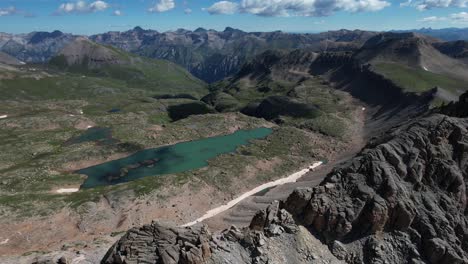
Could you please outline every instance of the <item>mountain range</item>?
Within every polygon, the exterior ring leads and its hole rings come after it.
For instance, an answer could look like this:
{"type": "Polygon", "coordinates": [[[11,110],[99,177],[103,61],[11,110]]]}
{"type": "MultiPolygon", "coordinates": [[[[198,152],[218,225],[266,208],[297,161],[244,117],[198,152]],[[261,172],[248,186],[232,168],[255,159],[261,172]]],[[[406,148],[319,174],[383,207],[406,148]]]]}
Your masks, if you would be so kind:
{"type": "MultiPolygon", "coordinates": [[[[355,30],[342,30],[311,34],[296,34],[281,32],[245,32],[237,29],[227,28],[223,31],[208,30],[200,28],[193,31],[181,29],[168,32],[160,32],[153,30],[145,30],[140,27],[123,32],[111,32],[90,36],[89,39],[99,43],[113,46],[126,51],[146,57],[169,60],[184,67],[197,77],[209,83],[217,81],[235,73],[249,60],[255,56],[267,50],[284,50],[288,51],[299,49],[317,52],[326,51],[349,51],[358,49],[370,38],[378,34],[378,32],[355,30]]],[[[59,31],[52,32],[37,32],[17,35],[0,33],[0,50],[13,56],[24,62],[35,63],[45,63],[54,56],[68,43],[79,37],[71,34],[66,34],[59,31]]],[[[460,33],[452,33],[450,38],[433,32],[451,32],[455,29],[445,30],[419,30],[422,34],[434,36],[443,40],[463,40],[467,37],[460,33]]],[[[441,45],[440,50],[453,53],[454,56],[466,56],[464,42],[441,45]]],[[[461,29],[455,32],[466,32],[461,29]]]]}

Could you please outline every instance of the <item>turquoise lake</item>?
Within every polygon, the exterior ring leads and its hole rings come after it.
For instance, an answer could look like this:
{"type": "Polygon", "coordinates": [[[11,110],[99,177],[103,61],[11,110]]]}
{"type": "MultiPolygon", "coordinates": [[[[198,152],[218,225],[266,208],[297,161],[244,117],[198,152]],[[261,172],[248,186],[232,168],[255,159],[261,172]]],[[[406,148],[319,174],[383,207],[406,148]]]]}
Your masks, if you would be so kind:
{"type": "Polygon", "coordinates": [[[240,130],[228,135],[206,138],[153,149],[142,150],[128,157],[108,162],[98,165],[76,171],[79,174],[83,174],[88,176],[80,188],[91,188],[99,186],[113,185],[131,181],[145,177],[183,172],[208,166],[208,160],[212,159],[222,154],[234,152],[240,146],[249,144],[249,141],[255,139],[263,139],[272,133],[272,129],[268,128],[258,128],[251,130],[240,130]]]}

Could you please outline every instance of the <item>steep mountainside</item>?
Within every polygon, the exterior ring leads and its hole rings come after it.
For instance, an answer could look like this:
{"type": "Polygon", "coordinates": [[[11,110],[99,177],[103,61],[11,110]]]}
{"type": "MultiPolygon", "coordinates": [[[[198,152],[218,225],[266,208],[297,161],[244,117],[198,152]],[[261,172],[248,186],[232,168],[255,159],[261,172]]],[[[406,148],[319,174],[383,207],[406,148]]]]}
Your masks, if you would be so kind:
{"type": "Polygon", "coordinates": [[[218,80],[237,72],[244,63],[255,55],[269,49],[280,49],[289,50],[299,48],[317,51],[324,50],[352,50],[358,48],[369,38],[377,34],[373,32],[355,30],[351,31],[346,30],[334,31],[317,34],[293,34],[278,32],[263,33],[259,32],[248,33],[237,29],[229,28],[221,32],[199,28],[195,31],[181,30],[161,33],[151,30],[146,30],[139,27],[125,32],[110,32],[90,37],[95,41],[110,45],[148,57],[166,59],[182,65],[196,76],[206,81],[211,82],[218,80]]]}
{"type": "Polygon", "coordinates": [[[385,63],[395,63],[400,65],[444,75],[463,80],[468,80],[468,66],[460,61],[456,60],[441,53],[433,46],[438,44],[438,40],[413,33],[385,33],[376,36],[368,40],[361,49],[355,56],[357,59],[374,64],[385,63]]]}
{"type": "Polygon", "coordinates": [[[20,61],[14,57],[11,56],[5,53],[1,52],[0,53],[0,63],[2,64],[18,66],[18,65],[22,65],[21,61],[20,61]]]}
{"type": "MultiPolygon", "coordinates": [[[[466,117],[459,118],[435,114],[404,124],[371,141],[363,151],[350,161],[331,172],[321,184],[314,188],[297,189],[286,201],[272,204],[267,210],[257,213],[248,228],[240,229],[233,227],[221,233],[211,234],[205,227],[178,228],[156,223],[131,230],[110,249],[102,263],[309,263],[318,260],[333,263],[468,263],[468,225],[466,197],[468,159],[466,158],[468,141],[467,135],[468,123],[466,117]]],[[[463,114],[452,112],[458,116],[463,114]]]]}
{"type": "Polygon", "coordinates": [[[460,40],[461,41],[455,41],[438,43],[434,43],[434,47],[440,51],[442,53],[451,57],[465,61],[465,63],[468,63],[468,41],[464,41],[460,40]]]}

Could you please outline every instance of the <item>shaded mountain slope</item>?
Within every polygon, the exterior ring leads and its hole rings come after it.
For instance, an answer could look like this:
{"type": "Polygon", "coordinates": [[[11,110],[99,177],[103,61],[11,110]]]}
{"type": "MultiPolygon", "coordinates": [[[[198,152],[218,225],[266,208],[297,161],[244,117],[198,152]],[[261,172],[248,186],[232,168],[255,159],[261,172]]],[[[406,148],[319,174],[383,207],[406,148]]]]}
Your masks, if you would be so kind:
{"type": "Polygon", "coordinates": [[[468,259],[468,220],[466,216],[467,160],[467,135],[468,123],[467,119],[434,114],[402,125],[371,141],[363,151],[350,161],[331,172],[321,184],[314,188],[297,189],[285,202],[274,204],[264,211],[258,212],[248,228],[240,229],[233,227],[220,233],[211,234],[205,227],[177,228],[155,223],[146,227],[132,229],[109,250],[101,263],[309,263],[316,259],[334,263],[442,263],[466,263],[468,259]],[[315,237],[321,239],[321,244],[315,237]]]}
{"type": "Polygon", "coordinates": [[[463,41],[459,40],[461,41],[444,42],[440,43],[434,43],[434,47],[444,54],[454,58],[459,59],[465,62],[466,64],[468,61],[468,41],[463,41]]]}
{"type": "Polygon", "coordinates": [[[22,65],[21,61],[5,53],[1,52],[0,53],[0,62],[1,64],[12,65],[17,66],[22,65]]]}

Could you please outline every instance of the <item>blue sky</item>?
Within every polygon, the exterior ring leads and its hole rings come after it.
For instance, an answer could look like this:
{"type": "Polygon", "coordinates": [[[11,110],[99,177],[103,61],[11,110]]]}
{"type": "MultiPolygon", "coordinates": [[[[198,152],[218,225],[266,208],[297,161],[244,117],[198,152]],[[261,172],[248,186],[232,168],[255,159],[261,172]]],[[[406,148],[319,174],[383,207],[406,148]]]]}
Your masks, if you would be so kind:
{"type": "Polygon", "coordinates": [[[266,31],[281,30],[291,32],[313,32],[340,29],[358,29],[375,30],[408,29],[427,27],[437,28],[450,27],[468,27],[468,0],[357,0],[235,0],[227,1],[205,0],[130,0],[126,1],[116,0],[76,0],[70,1],[48,0],[0,0],[0,32],[19,33],[34,31],[47,31],[58,30],[78,34],[91,34],[109,31],[122,31],[138,26],[164,31],[180,28],[193,29],[199,27],[221,30],[228,26],[248,31],[266,31]]]}

